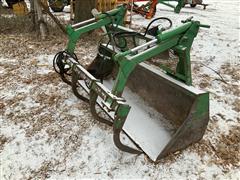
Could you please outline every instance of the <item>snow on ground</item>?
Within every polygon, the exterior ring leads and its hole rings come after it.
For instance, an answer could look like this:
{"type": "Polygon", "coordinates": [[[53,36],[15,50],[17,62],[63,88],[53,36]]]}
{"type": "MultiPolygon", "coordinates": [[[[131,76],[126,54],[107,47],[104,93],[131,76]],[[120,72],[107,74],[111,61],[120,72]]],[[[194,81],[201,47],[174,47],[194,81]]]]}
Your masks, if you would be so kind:
{"type": "MultiPolygon", "coordinates": [[[[240,164],[239,160],[240,138],[240,102],[240,61],[239,36],[240,31],[239,18],[239,1],[223,1],[205,0],[210,4],[205,11],[200,7],[183,9],[180,14],[174,14],[171,9],[160,5],[157,11],[157,16],[165,16],[173,20],[175,26],[190,16],[204,24],[212,25],[210,29],[201,29],[194,42],[191,54],[194,86],[210,91],[210,122],[203,140],[187,149],[165,158],[157,164],[153,163],[144,155],[137,156],[122,152],[114,146],[112,138],[112,129],[102,124],[97,123],[91,116],[88,105],[78,100],[71,91],[70,87],[63,83],[53,70],[51,61],[55,52],[63,48],[65,43],[56,43],[52,45],[50,41],[46,46],[52,50],[47,54],[44,47],[38,44],[24,42],[20,45],[28,50],[34,47],[36,52],[30,56],[23,53],[20,48],[11,56],[10,48],[15,46],[13,41],[8,41],[4,34],[0,34],[0,46],[1,50],[0,69],[0,179],[68,179],[91,178],[106,179],[121,178],[168,179],[240,179],[240,164]],[[216,73],[212,69],[218,72],[223,79],[216,73]]],[[[95,42],[82,41],[79,50],[78,55],[84,59],[93,59],[95,42]]],[[[134,15],[134,24],[145,26],[148,21],[138,15],[134,15]]]]}

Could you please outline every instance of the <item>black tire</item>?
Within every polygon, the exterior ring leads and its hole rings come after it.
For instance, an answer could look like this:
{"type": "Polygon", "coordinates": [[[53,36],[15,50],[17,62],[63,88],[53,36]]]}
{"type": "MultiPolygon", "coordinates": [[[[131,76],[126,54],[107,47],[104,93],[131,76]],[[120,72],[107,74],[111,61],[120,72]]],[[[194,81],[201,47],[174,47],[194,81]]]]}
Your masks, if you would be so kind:
{"type": "Polygon", "coordinates": [[[8,8],[12,9],[13,8],[13,4],[15,3],[8,3],[7,1],[8,8]]]}
{"type": "Polygon", "coordinates": [[[65,6],[63,5],[59,7],[54,6],[50,6],[50,8],[53,10],[51,11],[58,12],[62,12],[65,6]]]}
{"type": "Polygon", "coordinates": [[[190,4],[191,7],[194,8],[198,5],[196,4],[190,4]]]}
{"type": "Polygon", "coordinates": [[[16,3],[24,1],[25,0],[6,0],[6,2],[8,6],[8,7],[12,9],[14,4],[16,4],[16,3]]]}

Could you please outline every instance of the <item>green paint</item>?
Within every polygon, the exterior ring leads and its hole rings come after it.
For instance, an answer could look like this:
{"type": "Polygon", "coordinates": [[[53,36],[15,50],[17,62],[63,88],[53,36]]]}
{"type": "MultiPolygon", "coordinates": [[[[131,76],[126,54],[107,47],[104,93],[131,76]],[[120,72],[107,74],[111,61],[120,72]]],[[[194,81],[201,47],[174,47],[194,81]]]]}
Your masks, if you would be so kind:
{"type": "Polygon", "coordinates": [[[121,104],[121,106],[120,104],[116,112],[116,117],[117,117],[114,121],[114,127],[117,129],[122,129],[123,126],[128,114],[130,110],[130,106],[121,104]]]}
{"type": "Polygon", "coordinates": [[[196,106],[196,110],[194,114],[194,119],[201,119],[205,116],[208,116],[208,114],[205,114],[209,112],[209,93],[205,93],[205,94],[200,95],[196,101],[197,101],[196,106]]]}
{"type": "Polygon", "coordinates": [[[184,7],[184,0],[158,0],[158,3],[160,3],[169,7],[173,8],[175,13],[179,13],[180,12],[182,7],[184,7]],[[177,2],[177,5],[175,6],[169,3],[170,2],[177,2]]]}
{"type": "MultiPolygon", "coordinates": [[[[123,99],[119,100],[114,99],[114,95],[121,98],[128,79],[130,75],[138,64],[158,55],[170,49],[175,51],[179,58],[176,70],[176,73],[172,72],[168,67],[161,66],[166,72],[177,80],[181,81],[190,86],[192,82],[191,70],[190,51],[195,37],[196,37],[200,27],[210,28],[206,25],[201,25],[199,21],[187,20],[179,27],[159,33],[156,37],[157,41],[154,47],[145,50],[138,54],[127,49],[122,52],[115,52],[107,47],[112,53],[112,59],[118,66],[118,73],[111,93],[102,91],[104,91],[96,82],[92,82],[91,89],[99,94],[103,93],[106,98],[103,100],[106,102],[115,110],[113,107],[117,107],[115,114],[114,126],[120,129],[123,125],[130,109],[130,106],[126,105],[123,99]]],[[[81,35],[95,29],[99,29],[104,26],[107,28],[107,34],[111,40],[113,31],[125,31],[121,29],[117,26],[123,24],[124,17],[126,10],[126,6],[120,6],[118,8],[108,12],[109,16],[105,14],[101,14],[96,17],[94,22],[75,29],[70,26],[67,26],[67,31],[69,40],[66,51],[73,53],[75,49],[77,41],[80,39],[81,35]],[[113,23],[118,25],[112,28],[113,23]],[[114,19],[114,22],[111,20],[114,19]]],[[[196,118],[204,116],[209,111],[205,108],[208,108],[209,99],[208,94],[200,96],[197,100],[196,113],[193,114],[196,118]]]]}
{"type": "Polygon", "coordinates": [[[169,71],[167,71],[170,75],[181,81],[182,81],[188,85],[191,85],[192,81],[190,55],[190,51],[193,41],[197,34],[200,26],[200,23],[197,21],[190,21],[185,23],[181,26],[172,30],[167,31],[160,34],[156,37],[159,41],[156,46],[136,55],[129,50],[115,55],[114,59],[119,65],[119,69],[112,93],[118,96],[121,96],[126,85],[127,80],[136,65],[158,55],[165,51],[170,49],[174,49],[177,53],[179,58],[179,62],[177,65],[176,74],[169,71]]]}
{"type": "Polygon", "coordinates": [[[113,23],[120,25],[123,25],[124,21],[124,17],[126,12],[126,7],[124,6],[120,6],[114,10],[108,11],[109,16],[103,13],[104,14],[100,14],[95,17],[95,22],[85,25],[76,29],[72,28],[71,26],[67,26],[66,31],[67,29],[68,37],[69,41],[68,42],[67,49],[66,49],[69,53],[73,53],[75,49],[77,41],[79,40],[82,34],[89,32],[96,29],[99,29],[104,26],[109,26],[113,23]],[[114,20],[114,22],[111,21],[114,20]]]}

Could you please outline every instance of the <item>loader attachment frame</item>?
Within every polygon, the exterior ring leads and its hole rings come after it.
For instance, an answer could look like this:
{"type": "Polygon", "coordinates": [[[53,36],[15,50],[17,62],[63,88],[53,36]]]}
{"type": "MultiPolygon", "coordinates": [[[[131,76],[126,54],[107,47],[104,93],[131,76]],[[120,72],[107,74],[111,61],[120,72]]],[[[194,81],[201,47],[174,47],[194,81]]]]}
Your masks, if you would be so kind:
{"type": "MultiPolygon", "coordinates": [[[[200,21],[193,21],[192,18],[182,21],[182,25],[176,28],[167,30],[165,29],[158,30],[156,36],[143,35],[135,32],[122,26],[124,14],[126,11],[126,6],[121,6],[109,12],[97,15],[95,18],[67,27],[67,31],[69,36],[69,41],[66,50],[59,53],[54,59],[55,65],[60,70],[56,70],[61,76],[64,81],[71,85],[74,93],[78,98],[90,104],[91,113],[95,119],[108,125],[113,126],[113,137],[115,145],[121,150],[135,154],[139,154],[145,152],[154,162],[174,152],[185,148],[192,143],[199,141],[202,137],[205,131],[209,118],[209,96],[207,92],[197,90],[191,86],[192,80],[191,72],[190,51],[193,41],[197,34],[200,27],[204,27],[208,28],[209,26],[200,24],[200,21]],[[99,51],[99,57],[103,56],[102,62],[106,63],[110,61],[114,62],[117,73],[113,80],[97,79],[92,72],[83,66],[78,60],[74,53],[75,48],[78,40],[82,34],[98,28],[102,28],[103,25],[106,29],[109,39],[109,43],[100,45],[103,51],[99,51]],[[158,67],[147,65],[145,62],[152,58],[169,50],[173,50],[179,59],[174,73],[162,64],[158,67]],[[134,48],[129,48],[126,46],[117,46],[113,39],[120,34],[135,35],[142,40],[146,40],[144,44],[136,44],[134,48]],[[120,133],[124,132],[137,147],[134,148],[121,142],[120,133]],[[151,118],[147,111],[143,117],[135,117],[136,114],[143,114],[147,106],[157,112],[160,117],[151,118]],[[139,101],[140,106],[132,106],[137,103],[138,98],[130,98],[128,91],[141,97],[139,101]],[[166,120],[170,122],[171,128],[166,128],[158,123],[166,120]],[[88,97],[81,95],[77,88],[84,90],[88,95],[88,97]],[[98,107],[108,116],[102,116],[98,111],[98,107]],[[66,80],[67,75],[71,76],[72,80],[66,80]],[[141,122],[150,124],[143,125],[141,122]],[[160,143],[163,138],[164,143],[160,143]],[[158,137],[155,137],[155,132],[158,137]]],[[[120,43],[125,41],[121,35],[120,43]]],[[[98,64],[96,68],[106,67],[98,64]]]]}

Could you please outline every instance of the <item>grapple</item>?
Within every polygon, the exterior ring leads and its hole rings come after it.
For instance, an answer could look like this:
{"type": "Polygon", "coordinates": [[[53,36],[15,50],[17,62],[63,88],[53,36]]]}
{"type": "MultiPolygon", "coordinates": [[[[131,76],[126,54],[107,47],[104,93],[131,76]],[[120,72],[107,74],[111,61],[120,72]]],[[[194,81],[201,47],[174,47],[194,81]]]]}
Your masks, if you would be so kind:
{"type": "Polygon", "coordinates": [[[209,93],[195,89],[192,85],[190,58],[190,50],[194,39],[197,34],[200,27],[209,27],[205,25],[201,25],[199,21],[194,21],[191,19],[184,20],[182,25],[176,28],[165,27],[157,30],[154,36],[148,34],[150,28],[144,33],[139,33],[122,26],[123,19],[126,9],[125,5],[106,13],[98,14],[95,18],[67,27],[67,31],[69,36],[69,42],[66,50],[58,53],[54,59],[54,67],[64,81],[70,85],[75,95],[80,99],[90,104],[91,113],[95,119],[108,125],[113,126],[113,139],[116,146],[123,151],[135,154],[139,154],[143,152],[152,160],[156,161],[174,152],[185,148],[189,145],[200,140],[205,132],[209,119],[209,93]],[[95,29],[105,26],[109,40],[107,43],[100,43],[97,57],[89,67],[84,67],[74,53],[76,43],[82,34],[95,29]],[[165,58],[164,54],[175,56],[176,66],[170,68],[165,62],[169,59],[163,59],[154,65],[150,62],[154,58],[165,58]],[[134,144],[124,144],[120,136],[123,132],[134,144]],[[129,38],[133,47],[130,47],[129,38]]]}

